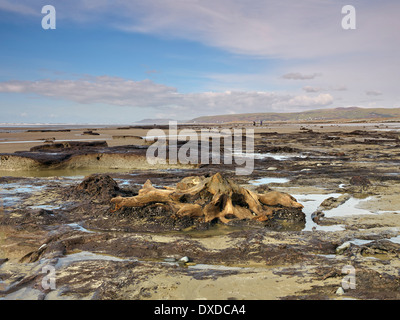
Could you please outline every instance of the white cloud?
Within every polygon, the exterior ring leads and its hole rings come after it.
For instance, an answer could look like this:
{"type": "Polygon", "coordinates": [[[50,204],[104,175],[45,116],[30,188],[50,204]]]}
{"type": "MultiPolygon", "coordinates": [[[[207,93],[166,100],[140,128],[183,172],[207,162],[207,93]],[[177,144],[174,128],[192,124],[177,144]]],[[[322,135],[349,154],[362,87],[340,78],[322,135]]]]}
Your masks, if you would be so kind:
{"type": "Polygon", "coordinates": [[[9,11],[11,12],[18,13],[26,15],[32,15],[39,16],[41,13],[40,9],[42,8],[41,6],[39,10],[35,10],[34,6],[30,3],[23,4],[24,1],[17,1],[19,2],[13,1],[12,2],[5,0],[0,0],[0,10],[9,11]]]}
{"type": "Polygon", "coordinates": [[[367,94],[365,95],[372,96],[379,96],[383,94],[382,92],[375,90],[369,90],[365,92],[367,94]]]}
{"type": "MultiPolygon", "coordinates": [[[[91,24],[101,23],[102,27],[123,30],[129,32],[149,34],[168,39],[185,39],[221,49],[231,53],[266,59],[268,67],[256,74],[242,74],[214,75],[215,80],[202,86],[222,90],[235,88],[238,100],[245,101],[243,108],[228,94],[209,96],[203,93],[182,95],[174,88],[153,83],[130,83],[126,80],[117,81],[99,81],[75,81],[69,84],[67,80],[49,84],[50,89],[47,93],[42,80],[37,88],[33,83],[10,82],[1,84],[3,90],[8,85],[7,92],[33,92],[46,96],[54,96],[84,103],[98,102],[124,106],[150,106],[159,108],[166,105],[185,107],[195,105],[194,98],[201,99],[209,109],[203,111],[222,110],[222,106],[247,111],[246,106],[264,105],[271,108],[281,103],[288,108],[301,103],[311,105],[316,101],[329,104],[331,100],[320,96],[301,99],[303,92],[313,94],[335,92],[335,107],[340,100],[343,105],[359,105],[365,98],[372,99],[382,92],[367,89],[377,87],[384,92],[382,106],[390,107],[399,105],[398,83],[400,46],[398,39],[400,2],[393,0],[371,1],[354,1],[357,18],[357,30],[343,30],[341,26],[342,15],[341,8],[348,4],[348,0],[285,0],[253,0],[249,2],[238,0],[167,0],[70,0],[55,3],[57,19],[64,20],[64,25],[76,23],[84,28],[91,24]],[[269,91],[289,88],[293,92],[287,95],[281,94],[262,95],[246,90],[253,88],[269,91]],[[154,95],[150,97],[139,90],[140,86],[154,91],[154,95]],[[300,82],[300,88],[293,87],[300,82]],[[106,88],[112,88],[113,92],[109,92],[106,88]]],[[[44,0],[21,0],[17,1],[0,0],[0,9],[25,15],[40,16],[41,5],[49,4],[44,0]]]]}
{"type": "Polygon", "coordinates": [[[312,97],[304,95],[296,96],[292,98],[288,101],[288,105],[292,106],[301,107],[318,107],[331,105],[333,102],[333,98],[330,94],[324,93],[326,94],[321,94],[315,97],[312,97]]]}
{"type": "Polygon", "coordinates": [[[294,73],[288,73],[282,76],[283,79],[300,80],[310,80],[322,75],[321,73],[306,74],[302,74],[298,72],[294,73]]]}
{"type": "Polygon", "coordinates": [[[304,89],[303,90],[307,92],[312,93],[323,91],[325,89],[323,89],[319,87],[306,86],[302,88],[304,89]]]}
{"type": "Polygon", "coordinates": [[[318,92],[331,90],[332,91],[347,91],[347,87],[345,86],[332,86],[327,89],[319,87],[309,86],[304,86],[302,89],[307,92],[310,93],[314,93],[318,92]]]}
{"type": "Polygon", "coordinates": [[[184,113],[187,118],[191,114],[195,115],[232,113],[265,112],[273,110],[278,111],[287,111],[318,106],[322,107],[332,104],[334,98],[329,94],[321,94],[317,96],[298,95],[259,91],[233,91],[189,93],[179,93],[176,88],[155,83],[149,80],[137,81],[116,77],[104,76],[92,77],[86,76],[85,78],[76,80],[49,80],[27,81],[8,81],[0,82],[0,93],[16,93],[35,94],[56,99],[68,100],[82,104],[94,104],[98,103],[119,106],[142,108],[154,108],[158,110],[169,110],[173,113],[184,113]]]}
{"type": "Polygon", "coordinates": [[[128,80],[122,78],[105,76],[92,77],[88,77],[76,80],[50,80],[28,81],[12,81],[0,82],[0,92],[19,93],[33,93],[43,96],[69,100],[81,103],[102,103],[123,106],[131,106],[135,107],[148,106],[157,106],[163,102],[167,95],[172,102],[176,90],[175,88],[157,84],[149,80],[136,81],[128,80]]]}
{"type": "MultiPolygon", "coordinates": [[[[398,48],[396,41],[400,23],[398,16],[400,5],[399,1],[365,1],[354,4],[357,15],[357,30],[343,30],[341,26],[342,14],[340,9],[349,2],[345,0],[327,0],[323,1],[307,0],[300,1],[296,0],[253,0],[249,2],[237,0],[168,1],[160,0],[84,0],[70,0],[66,2],[57,2],[55,6],[58,14],[56,19],[66,19],[81,23],[91,23],[98,22],[123,30],[193,40],[235,53],[265,57],[300,58],[333,57],[337,55],[372,52],[381,52],[383,48],[398,48]]],[[[40,15],[40,4],[27,0],[14,1],[0,0],[0,9],[32,15],[40,15]]]]}

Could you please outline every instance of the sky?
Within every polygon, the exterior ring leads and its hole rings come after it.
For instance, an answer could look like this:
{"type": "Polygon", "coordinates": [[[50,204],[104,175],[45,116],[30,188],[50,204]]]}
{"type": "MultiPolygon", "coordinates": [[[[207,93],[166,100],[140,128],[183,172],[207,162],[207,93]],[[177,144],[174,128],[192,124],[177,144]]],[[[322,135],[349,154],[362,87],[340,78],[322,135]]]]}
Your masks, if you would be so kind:
{"type": "Polygon", "coordinates": [[[296,112],[314,109],[345,107],[400,107],[400,2],[396,0],[174,0],[0,0],[0,123],[69,123],[128,124],[148,118],[186,120],[201,116],[210,115],[261,112],[296,112]],[[42,20],[48,21],[47,11],[41,12],[46,4],[55,8],[55,29],[43,29],[42,20]],[[341,9],[350,4],[355,10],[354,29],[343,28],[342,21],[349,22],[349,12],[341,9]]]}

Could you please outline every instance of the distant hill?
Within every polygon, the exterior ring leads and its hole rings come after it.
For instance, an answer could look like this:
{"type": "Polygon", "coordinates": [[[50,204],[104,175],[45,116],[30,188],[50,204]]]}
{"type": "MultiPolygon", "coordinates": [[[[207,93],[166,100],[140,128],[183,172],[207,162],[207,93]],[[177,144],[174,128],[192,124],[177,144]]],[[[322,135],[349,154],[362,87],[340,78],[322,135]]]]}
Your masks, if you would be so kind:
{"type": "Polygon", "coordinates": [[[235,122],[270,121],[317,121],[340,120],[344,120],[348,121],[352,120],[373,119],[384,119],[388,120],[393,119],[400,118],[400,108],[369,108],[349,107],[347,108],[319,109],[301,112],[289,113],[259,113],[237,114],[233,114],[210,116],[206,116],[195,118],[190,122],[199,123],[212,123],[235,122]]]}

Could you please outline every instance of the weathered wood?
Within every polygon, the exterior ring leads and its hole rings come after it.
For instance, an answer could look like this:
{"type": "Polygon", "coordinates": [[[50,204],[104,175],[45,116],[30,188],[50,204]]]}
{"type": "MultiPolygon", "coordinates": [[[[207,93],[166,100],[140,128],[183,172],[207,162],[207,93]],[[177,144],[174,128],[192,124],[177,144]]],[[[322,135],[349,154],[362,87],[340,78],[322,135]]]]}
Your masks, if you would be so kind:
{"type": "Polygon", "coordinates": [[[188,177],[183,179],[177,184],[176,188],[168,187],[161,189],[156,189],[148,179],[137,196],[124,198],[118,197],[111,199],[111,203],[115,204],[115,211],[125,207],[144,207],[153,203],[169,204],[171,208],[171,214],[178,218],[186,216],[203,219],[206,223],[218,218],[222,223],[226,223],[233,219],[255,219],[261,221],[267,220],[273,215],[274,211],[284,207],[300,209],[304,207],[299,203],[290,194],[274,191],[263,194],[257,194],[236,184],[235,182],[222,176],[218,173],[209,178],[201,177],[188,177]]]}

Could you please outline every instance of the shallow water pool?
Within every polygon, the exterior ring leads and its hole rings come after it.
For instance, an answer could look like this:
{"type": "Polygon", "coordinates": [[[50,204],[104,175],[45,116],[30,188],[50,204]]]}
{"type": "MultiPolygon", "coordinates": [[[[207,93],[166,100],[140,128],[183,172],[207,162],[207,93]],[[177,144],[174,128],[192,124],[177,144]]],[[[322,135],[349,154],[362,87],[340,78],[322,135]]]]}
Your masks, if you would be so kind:
{"type": "Polygon", "coordinates": [[[250,184],[258,186],[259,185],[274,183],[286,183],[290,181],[291,180],[287,178],[275,177],[265,177],[258,179],[249,181],[250,184]]]}

